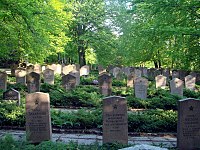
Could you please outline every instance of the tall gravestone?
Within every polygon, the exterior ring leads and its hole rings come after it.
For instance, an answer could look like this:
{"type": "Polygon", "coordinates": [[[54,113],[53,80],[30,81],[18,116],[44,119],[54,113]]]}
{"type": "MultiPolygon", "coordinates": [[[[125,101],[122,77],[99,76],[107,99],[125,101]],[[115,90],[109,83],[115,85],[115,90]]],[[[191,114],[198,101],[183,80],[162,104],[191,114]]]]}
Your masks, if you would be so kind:
{"type": "Polygon", "coordinates": [[[0,89],[6,91],[7,87],[7,76],[6,72],[0,72],[0,89]]]}
{"type": "Polygon", "coordinates": [[[27,140],[32,143],[39,143],[43,141],[46,141],[51,140],[52,136],[51,118],[50,115],[50,100],[49,95],[48,93],[36,92],[37,93],[27,94],[26,97],[26,132],[27,140]]]}
{"type": "Polygon", "coordinates": [[[101,94],[105,96],[111,95],[112,91],[112,78],[109,74],[105,73],[101,74],[100,74],[98,78],[99,88],[101,94]]]}
{"type": "Polygon", "coordinates": [[[107,97],[104,99],[103,100],[103,143],[115,143],[115,142],[123,144],[128,144],[128,126],[127,107],[127,102],[125,98],[117,96],[110,96],[112,97],[107,97]]]}
{"type": "Polygon", "coordinates": [[[25,85],[26,83],[26,70],[23,68],[19,68],[15,70],[16,83],[19,83],[25,85]]]}
{"type": "Polygon", "coordinates": [[[33,72],[32,72],[28,74],[27,77],[27,83],[28,93],[39,92],[40,90],[40,74],[33,72]]]}
{"type": "Polygon", "coordinates": [[[189,98],[190,99],[186,99],[178,101],[178,116],[177,135],[177,146],[179,150],[199,150],[200,148],[200,107],[200,100],[189,98]]]}
{"type": "Polygon", "coordinates": [[[175,78],[171,80],[170,83],[170,90],[171,94],[182,96],[183,96],[183,81],[177,78],[175,78]]]}
{"type": "Polygon", "coordinates": [[[151,68],[147,70],[148,77],[150,80],[154,80],[156,75],[155,76],[156,69],[155,68],[151,68]]]}
{"type": "Polygon", "coordinates": [[[135,97],[143,99],[146,99],[147,97],[147,92],[148,84],[148,80],[144,78],[140,77],[138,79],[137,77],[134,81],[134,85],[135,97]]]}
{"type": "Polygon", "coordinates": [[[53,85],[54,83],[54,71],[50,69],[47,69],[43,71],[44,81],[44,83],[47,83],[53,85]]]}
{"type": "Polygon", "coordinates": [[[166,79],[168,78],[162,75],[159,75],[155,77],[156,84],[156,88],[158,88],[165,89],[166,87],[166,79]]]}
{"type": "Polygon", "coordinates": [[[80,72],[76,70],[74,70],[68,73],[76,77],[76,85],[77,87],[80,83],[80,72]]]}
{"type": "Polygon", "coordinates": [[[80,70],[80,76],[88,76],[90,71],[89,68],[89,66],[87,65],[83,66],[82,66],[80,70]]]}
{"type": "Polygon", "coordinates": [[[185,85],[186,89],[195,90],[195,86],[196,78],[190,75],[189,75],[185,77],[185,85]]]}
{"type": "Polygon", "coordinates": [[[7,91],[3,93],[3,99],[6,100],[17,100],[17,105],[20,106],[20,92],[14,89],[9,89],[11,90],[7,90],[7,91]]]}
{"type": "Polygon", "coordinates": [[[68,75],[64,75],[62,78],[62,84],[63,88],[67,89],[65,90],[70,90],[76,87],[76,76],[75,76],[71,74],[66,74],[68,75]]]}

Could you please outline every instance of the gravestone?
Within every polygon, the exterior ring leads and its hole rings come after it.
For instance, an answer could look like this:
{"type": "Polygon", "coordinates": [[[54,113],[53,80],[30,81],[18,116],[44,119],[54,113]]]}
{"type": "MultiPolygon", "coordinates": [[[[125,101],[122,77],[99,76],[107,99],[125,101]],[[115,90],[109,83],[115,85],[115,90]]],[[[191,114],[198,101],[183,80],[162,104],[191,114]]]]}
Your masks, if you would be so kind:
{"type": "Polygon", "coordinates": [[[107,97],[103,99],[103,143],[115,143],[115,142],[123,144],[128,144],[128,126],[127,107],[127,102],[125,98],[117,96],[110,96],[112,97],[107,97]]]}
{"type": "Polygon", "coordinates": [[[7,87],[7,76],[6,72],[0,72],[0,89],[6,91],[7,87]]]}
{"type": "Polygon", "coordinates": [[[57,64],[55,72],[55,74],[59,74],[59,76],[62,72],[62,65],[58,64],[57,64]]]}
{"type": "Polygon", "coordinates": [[[166,79],[168,78],[162,75],[159,75],[155,77],[156,84],[156,88],[158,88],[165,89],[166,87],[166,79]]]}
{"type": "Polygon", "coordinates": [[[200,107],[200,100],[192,99],[193,98],[189,98],[187,99],[186,99],[178,101],[178,116],[177,135],[177,146],[179,150],[199,150],[200,148],[200,107]]]}
{"type": "Polygon", "coordinates": [[[183,96],[183,81],[177,78],[175,78],[171,80],[170,83],[170,88],[171,94],[182,96],[183,96]]]}
{"type": "Polygon", "coordinates": [[[42,70],[41,65],[37,64],[35,64],[34,67],[34,72],[35,72],[39,74],[43,71],[42,70]]]}
{"type": "Polygon", "coordinates": [[[25,85],[26,83],[26,70],[23,68],[19,68],[15,70],[16,83],[19,83],[25,85]]]}
{"type": "Polygon", "coordinates": [[[15,71],[18,67],[18,65],[16,64],[12,64],[11,67],[11,76],[15,76],[15,71]]]}
{"type": "Polygon", "coordinates": [[[98,78],[99,88],[101,94],[105,96],[111,95],[112,91],[112,78],[109,74],[105,73],[101,74],[100,74],[98,78]]]}
{"type": "Polygon", "coordinates": [[[130,73],[127,77],[127,87],[133,87],[135,77],[134,73],[130,73]]]}
{"type": "Polygon", "coordinates": [[[189,75],[189,72],[185,70],[179,70],[179,80],[180,78],[183,82],[184,81],[186,76],[189,75]]]}
{"type": "Polygon", "coordinates": [[[80,71],[80,64],[75,64],[75,67],[76,71],[80,71]]]}
{"type": "Polygon", "coordinates": [[[147,68],[146,67],[142,67],[142,76],[147,77],[148,77],[147,68]]]}
{"type": "Polygon", "coordinates": [[[3,93],[3,99],[6,100],[17,100],[17,103],[19,107],[20,105],[20,92],[14,89],[9,89],[11,90],[7,90],[7,91],[3,93]]]}
{"type": "Polygon", "coordinates": [[[170,69],[166,68],[164,69],[162,69],[162,75],[168,78],[166,79],[169,79],[170,75],[170,69]]]}
{"type": "Polygon", "coordinates": [[[196,78],[190,75],[189,75],[185,77],[185,85],[186,89],[195,90],[195,86],[196,78]]]}
{"type": "Polygon", "coordinates": [[[26,69],[27,74],[32,73],[30,72],[34,72],[34,66],[32,65],[28,65],[26,69]]]}
{"type": "Polygon", "coordinates": [[[147,70],[148,77],[150,80],[154,80],[156,76],[155,74],[156,70],[155,68],[151,68],[147,70]]]}
{"type": "Polygon", "coordinates": [[[56,64],[52,64],[50,65],[49,65],[45,68],[48,69],[46,68],[53,70],[55,75],[57,70],[57,65],[56,64]]]}
{"type": "Polygon", "coordinates": [[[51,118],[50,115],[50,100],[49,95],[48,93],[36,92],[37,93],[27,94],[26,97],[26,130],[27,140],[31,143],[39,143],[43,141],[51,140],[52,136],[51,118]]]}
{"type": "Polygon", "coordinates": [[[137,77],[134,81],[134,85],[135,97],[143,99],[146,99],[147,97],[147,92],[148,84],[148,80],[144,78],[140,77],[138,79],[137,77]]]}
{"type": "Polygon", "coordinates": [[[90,71],[89,68],[89,66],[87,65],[83,66],[82,66],[80,70],[80,76],[88,76],[90,71]]]}
{"type": "Polygon", "coordinates": [[[134,72],[135,78],[138,78],[142,76],[142,71],[138,69],[135,69],[134,72]]]}
{"type": "Polygon", "coordinates": [[[121,69],[119,67],[115,67],[114,69],[113,67],[113,75],[115,78],[120,79],[121,77],[120,78],[121,74],[121,69]]]}
{"type": "Polygon", "coordinates": [[[62,78],[62,84],[63,88],[67,89],[65,90],[70,90],[76,87],[76,76],[75,76],[71,74],[66,74],[68,75],[64,75],[62,78]]]}
{"type": "Polygon", "coordinates": [[[44,81],[44,83],[47,83],[53,85],[54,83],[54,71],[50,69],[47,69],[43,71],[44,81]]]}
{"type": "Polygon", "coordinates": [[[102,68],[104,67],[100,65],[99,64],[98,69],[99,74],[106,72],[106,69],[102,68]]]}
{"type": "Polygon", "coordinates": [[[68,73],[76,77],[76,85],[77,87],[80,83],[80,72],[76,70],[74,70],[68,73]]]}
{"type": "Polygon", "coordinates": [[[68,73],[75,70],[75,66],[73,65],[66,65],[68,66],[64,66],[62,72],[63,76],[64,75],[70,74],[68,73]]]}
{"type": "Polygon", "coordinates": [[[27,83],[28,93],[39,92],[40,90],[40,74],[33,72],[32,72],[28,74],[26,78],[27,78],[27,83]]]}
{"type": "Polygon", "coordinates": [[[179,71],[177,70],[172,70],[172,79],[176,78],[180,78],[179,73],[179,71]]]}

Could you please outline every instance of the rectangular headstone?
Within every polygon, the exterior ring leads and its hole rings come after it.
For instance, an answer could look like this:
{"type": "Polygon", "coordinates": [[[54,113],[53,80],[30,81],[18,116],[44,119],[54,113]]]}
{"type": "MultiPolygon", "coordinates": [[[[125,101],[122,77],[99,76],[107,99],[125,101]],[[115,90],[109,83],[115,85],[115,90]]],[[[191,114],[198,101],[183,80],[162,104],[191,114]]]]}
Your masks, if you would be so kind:
{"type": "Polygon", "coordinates": [[[159,75],[155,77],[156,84],[156,88],[160,88],[165,89],[166,87],[166,79],[168,78],[162,75],[159,75]]]}
{"type": "Polygon", "coordinates": [[[127,102],[125,98],[116,96],[110,96],[112,97],[107,97],[104,99],[103,100],[103,143],[113,143],[115,142],[123,144],[128,144],[128,125],[127,106],[127,102]]]}
{"type": "Polygon", "coordinates": [[[17,68],[15,71],[16,83],[19,83],[25,85],[26,83],[26,70],[23,68],[17,68]]]}
{"type": "Polygon", "coordinates": [[[6,91],[7,87],[7,76],[6,72],[0,72],[0,89],[6,91]]]}
{"type": "Polygon", "coordinates": [[[179,150],[199,150],[200,148],[200,107],[200,100],[196,100],[191,98],[187,99],[186,99],[178,101],[178,117],[177,136],[177,146],[179,150]]]}
{"type": "Polygon", "coordinates": [[[127,87],[133,87],[135,77],[134,73],[130,73],[127,77],[127,87]]]}
{"type": "Polygon", "coordinates": [[[52,136],[51,118],[50,115],[50,100],[49,95],[48,93],[36,92],[37,93],[27,94],[26,97],[26,130],[27,140],[32,143],[39,143],[43,141],[51,140],[52,136]]]}
{"type": "Polygon", "coordinates": [[[46,71],[45,69],[43,73],[44,79],[44,83],[47,83],[53,85],[54,83],[54,71],[50,69],[46,69],[46,71]]]}
{"type": "Polygon", "coordinates": [[[33,72],[32,72],[28,74],[27,77],[27,85],[28,91],[29,93],[38,92],[40,91],[40,74],[33,72]]]}
{"type": "Polygon", "coordinates": [[[101,94],[105,96],[111,95],[112,91],[112,78],[109,74],[105,73],[101,74],[100,74],[98,78],[99,88],[101,94]]]}
{"type": "Polygon", "coordinates": [[[170,83],[170,88],[171,94],[182,96],[183,96],[183,81],[177,78],[175,78],[171,80],[170,83]]]}
{"type": "Polygon", "coordinates": [[[194,77],[190,75],[189,75],[185,77],[185,85],[186,89],[195,90],[195,87],[196,77],[194,77]]]}
{"type": "Polygon", "coordinates": [[[89,66],[87,65],[83,66],[80,68],[80,76],[88,76],[90,71],[89,68],[89,66]]]}
{"type": "Polygon", "coordinates": [[[146,99],[147,97],[147,92],[148,84],[148,80],[144,78],[140,77],[138,79],[137,77],[134,81],[134,85],[135,97],[143,99],[146,99]]]}
{"type": "Polygon", "coordinates": [[[35,64],[34,67],[34,72],[38,73],[39,75],[42,71],[42,69],[40,64],[35,64]]]}
{"type": "Polygon", "coordinates": [[[20,104],[20,95],[19,91],[18,91],[14,89],[9,89],[11,90],[7,90],[7,91],[3,93],[3,99],[6,100],[17,100],[18,107],[20,104]]]}
{"type": "Polygon", "coordinates": [[[62,78],[62,84],[63,88],[67,89],[65,90],[70,90],[76,87],[76,76],[75,76],[71,74],[66,74],[68,75],[64,75],[62,78]]]}

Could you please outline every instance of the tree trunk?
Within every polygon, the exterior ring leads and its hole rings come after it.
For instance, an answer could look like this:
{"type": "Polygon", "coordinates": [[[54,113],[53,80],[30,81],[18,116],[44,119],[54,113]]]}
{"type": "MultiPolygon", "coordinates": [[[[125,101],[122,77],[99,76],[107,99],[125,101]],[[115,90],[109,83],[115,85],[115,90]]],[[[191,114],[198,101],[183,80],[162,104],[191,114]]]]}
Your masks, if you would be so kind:
{"type": "Polygon", "coordinates": [[[158,68],[158,62],[156,61],[154,61],[154,64],[155,68],[158,68]]]}

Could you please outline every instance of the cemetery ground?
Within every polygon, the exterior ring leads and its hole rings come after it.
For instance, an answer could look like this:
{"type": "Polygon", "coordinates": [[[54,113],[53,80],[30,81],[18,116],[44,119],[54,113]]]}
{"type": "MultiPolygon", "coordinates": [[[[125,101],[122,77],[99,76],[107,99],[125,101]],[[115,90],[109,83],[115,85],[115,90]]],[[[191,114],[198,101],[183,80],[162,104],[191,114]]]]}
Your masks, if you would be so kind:
{"type": "MultiPolygon", "coordinates": [[[[92,82],[98,79],[98,71],[92,71],[91,74],[86,77],[81,77],[80,81],[80,85],[75,88],[66,91],[61,85],[62,80],[60,76],[56,74],[55,78],[54,85],[43,83],[44,79],[41,79],[40,92],[49,93],[50,97],[51,112],[51,120],[53,132],[58,133],[93,133],[101,135],[103,123],[102,114],[103,103],[102,100],[106,96],[100,94],[98,86],[92,82]]],[[[150,81],[147,90],[147,99],[141,99],[134,96],[134,89],[126,86],[126,78],[122,79],[116,79],[112,78],[112,95],[121,96],[126,98],[128,107],[128,130],[129,136],[134,135],[140,135],[150,133],[153,135],[171,135],[176,136],[177,130],[177,124],[178,118],[177,114],[178,100],[190,98],[200,99],[200,86],[196,85],[196,91],[192,91],[184,88],[183,96],[174,95],[170,94],[169,86],[164,89],[158,88],[156,89],[155,81],[150,81]]],[[[0,96],[2,100],[0,103],[0,129],[10,129],[25,130],[25,96],[28,91],[27,87],[21,84],[15,84],[15,77],[8,76],[8,89],[12,88],[20,92],[21,96],[20,101],[20,106],[16,106],[16,101],[3,100],[3,89],[0,96]]],[[[14,140],[10,135],[0,139],[1,144],[0,148],[9,149],[12,147],[16,149],[34,149],[108,149],[117,149],[128,146],[115,143],[112,145],[100,145],[97,143],[90,145],[77,144],[76,142],[72,142],[65,144],[58,142],[44,142],[38,145],[33,145],[26,142],[25,140],[19,141],[14,140]]],[[[167,80],[167,86],[170,83],[167,80]]],[[[174,147],[170,149],[177,149],[174,147]]]]}

